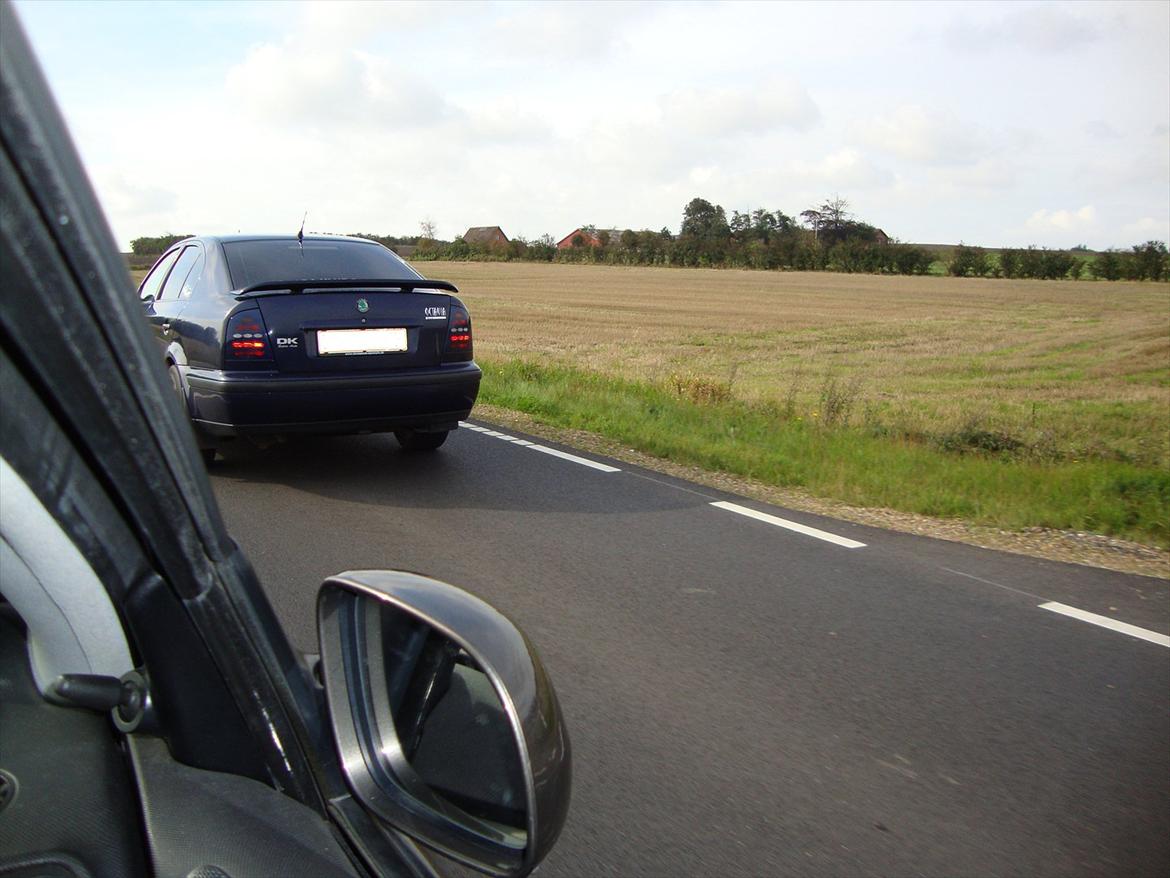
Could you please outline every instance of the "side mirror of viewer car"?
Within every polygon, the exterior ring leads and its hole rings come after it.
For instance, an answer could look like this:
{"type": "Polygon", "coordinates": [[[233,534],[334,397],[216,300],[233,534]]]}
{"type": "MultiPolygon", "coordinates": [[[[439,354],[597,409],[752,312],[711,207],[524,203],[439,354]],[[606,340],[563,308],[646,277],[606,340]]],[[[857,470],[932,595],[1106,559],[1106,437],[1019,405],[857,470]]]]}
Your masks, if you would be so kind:
{"type": "Polygon", "coordinates": [[[347,783],[355,798],[374,816],[458,861],[495,875],[518,876],[531,872],[553,846],[566,818],[571,788],[570,745],[555,692],[532,645],[514,624],[484,601],[448,584],[409,573],[385,571],[349,571],[326,580],[318,596],[318,622],[322,672],[336,745],[347,783]]]}

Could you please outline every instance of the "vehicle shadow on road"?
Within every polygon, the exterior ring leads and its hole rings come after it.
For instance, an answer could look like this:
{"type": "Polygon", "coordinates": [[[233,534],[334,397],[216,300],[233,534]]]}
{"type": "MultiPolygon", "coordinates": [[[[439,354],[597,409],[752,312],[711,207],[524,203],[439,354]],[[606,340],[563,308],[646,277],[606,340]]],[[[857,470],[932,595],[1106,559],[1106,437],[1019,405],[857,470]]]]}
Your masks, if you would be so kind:
{"type": "Polygon", "coordinates": [[[664,487],[649,489],[640,483],[637,490],[622,490],[617,481],[622,473],[605,473],[464,430],[455,431],[441,449],[428,453],[403,452],[391,434],[336,437],[297,437],[261,448],[243,439],[225,446],[209,471],[214,480],[230,483],[282,485],[335,500],[385,507],[448,509],[467,508],[509,511],[605,514],[671,510],[705,505],[706,499],[664,487]]]}

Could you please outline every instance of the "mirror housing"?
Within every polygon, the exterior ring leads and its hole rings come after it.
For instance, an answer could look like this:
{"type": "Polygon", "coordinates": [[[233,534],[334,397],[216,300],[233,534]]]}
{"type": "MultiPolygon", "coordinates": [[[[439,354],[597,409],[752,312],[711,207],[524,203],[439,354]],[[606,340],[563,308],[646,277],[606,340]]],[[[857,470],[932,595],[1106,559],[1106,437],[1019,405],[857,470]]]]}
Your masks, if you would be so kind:
{"type": "Polygon", "coordinates": [[[571,785],[571,749],[557,697],[535,650],[517,626],[485,602],[451,585],[414,574],[394,571],[349,571],[327,579],[318,594],[318,627],[322,673],[334,736],[345,781],[357,801],[377,818],[460,862],[497,876],[523,876],[535,868],[553,846],[567,816],[571,785]]]}

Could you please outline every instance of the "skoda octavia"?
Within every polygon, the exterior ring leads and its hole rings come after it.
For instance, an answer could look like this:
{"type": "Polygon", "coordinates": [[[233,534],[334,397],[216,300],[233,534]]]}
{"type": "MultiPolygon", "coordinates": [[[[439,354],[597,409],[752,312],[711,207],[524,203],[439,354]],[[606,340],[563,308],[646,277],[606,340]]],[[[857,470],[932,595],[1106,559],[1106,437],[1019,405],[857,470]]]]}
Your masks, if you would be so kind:
{"type": "Polygon", "coordinates": [[[393,432],[405,450],[437,449],[474,407],[482,372],[473,360],[471,319],[453,284],[423,278],[386,247],[358,237],[297,236],[203,236],[177,242],[156,263],[140,285],[139,294],[174,387],[193,423],[205,461],[214,459],[216,445],[235,436],[256,434],[393,432]]]}

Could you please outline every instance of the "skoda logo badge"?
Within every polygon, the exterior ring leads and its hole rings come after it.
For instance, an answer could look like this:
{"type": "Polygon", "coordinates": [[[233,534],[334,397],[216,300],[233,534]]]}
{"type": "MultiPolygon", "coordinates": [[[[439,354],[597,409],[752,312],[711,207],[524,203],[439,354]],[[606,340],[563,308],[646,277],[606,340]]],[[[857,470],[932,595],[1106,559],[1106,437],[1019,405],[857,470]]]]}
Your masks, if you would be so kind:
{"type": "Polygon", "coordinates": [[[366,313],[369,309],[369,304],[367,300],[363,298],[359,298],[356,303],[356,307],[359,313],[366,313]]]}

